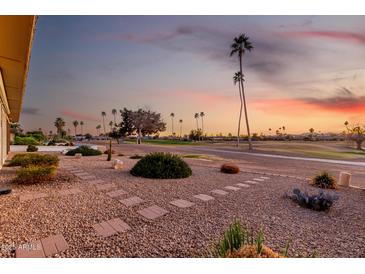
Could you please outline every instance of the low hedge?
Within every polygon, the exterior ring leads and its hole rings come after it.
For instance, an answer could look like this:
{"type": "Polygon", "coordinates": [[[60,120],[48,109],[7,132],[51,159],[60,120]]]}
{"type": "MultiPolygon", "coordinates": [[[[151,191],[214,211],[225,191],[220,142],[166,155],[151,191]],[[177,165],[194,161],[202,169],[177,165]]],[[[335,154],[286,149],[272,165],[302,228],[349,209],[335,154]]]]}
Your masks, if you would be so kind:
{"type": "Polygon", "coordinates": [[[83,157],[84,156],[95,156],[100,155],[103,153],[99,150],[96,150],[91,148],[91,147],[84,145],[74,149],[70,150],[65,154],[68,156],[75,156],[76,153],[81,153],[83,157]]]}
{"type": "Polygon", "coordinates": [[[10,161],[9,166],[19,166],[26,167],[31,165],[38,166],[54,166],[54,167],[58,166],[59,160],[59,158],[55,155],[42,154],[34,153],[24,153],[20,154],[16,154],[10,161]]]}
{"type": "Polygon", "coordinates": [[[16,145],[38,145],[39,143],[34,137],[28,136],[27,137],[15,136],[13,144],[16,145]]]}
{"type": "Polygon", "coordinates": [[[148,178],[167,179],[173,179],[184,178],[188,177],[192,175],[192,171],[188,164],[179,157],[179,156],[168,153],[151,153],[146,155],[136,163],[134,167],[131,169],[130,173],[135,176],[148,178]]]}
{"type": "Polygon", "coordinates": [[[17,171],[16,176],[13,181],[14,183],[23,184],[30,184],[43,183],[50,180],[54,178],[56,173],[56,168],[52,166],[41,166],[29,165],[31,166],[24,167],[17,171]]]}

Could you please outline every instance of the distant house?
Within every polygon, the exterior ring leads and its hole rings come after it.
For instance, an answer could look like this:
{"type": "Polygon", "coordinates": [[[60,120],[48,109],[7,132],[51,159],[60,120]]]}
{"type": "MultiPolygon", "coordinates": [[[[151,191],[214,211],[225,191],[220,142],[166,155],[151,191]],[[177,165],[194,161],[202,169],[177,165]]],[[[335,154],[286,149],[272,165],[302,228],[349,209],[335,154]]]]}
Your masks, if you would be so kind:
{"type": "Polygon", "coordinates": [[[9,151],[10,137],[10,123],[18,122],[21,110],[22,102],[25,90],[25,86],[27,77],[32,44],[36,21],[36,16],[0,16],[0,169],[4,162],[9,151]]]}

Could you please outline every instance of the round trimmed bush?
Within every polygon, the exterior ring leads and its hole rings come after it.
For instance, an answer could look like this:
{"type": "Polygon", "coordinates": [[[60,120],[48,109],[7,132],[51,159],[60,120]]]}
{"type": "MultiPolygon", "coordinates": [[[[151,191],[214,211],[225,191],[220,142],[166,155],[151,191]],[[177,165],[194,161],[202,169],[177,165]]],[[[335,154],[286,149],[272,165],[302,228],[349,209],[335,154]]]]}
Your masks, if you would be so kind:
{"type": "Polygon", "coordinates": [[[20,154],[16,154],[10,161],[9,166],[17,166],[26,167],[31,165],[42,166],[53,166],[57,167],[59,162],[59,158],[55,155],[44,154],[34,153],[22,153],[20,154]]]}
{"type": "Polygon", "coordinates": [[[84,145],[74,149],[70,150],[65,154],[68,156],[75,156],[76,153],[81,153],[83,157],[84,156],[95,156],[100,155],[103,153],[99,150],[96,150],[91,148],[91,147],[84,145]]]}
{"type": "Polygon", "coordinates": [[[188,177],[192,175],[192,171],[188,164],[179,157],[179,156],[168,153],[150,153],[145,156],[137,162],[130,172],[132,175],[140,177],[162,179],[173,179],[184,178],[188,177]]]}
{"type": "Polygon", "coordinates": [[[38,148],[34,145],[28,145],[27,149],[25,150],[28,152],[34,152],[38,151],[38,148]]]}
{"type": "Polygon", "coordinates": [[[239,172],[240,170],[238,166],[234,164],[230,163],[226,163],[221,166],[221,172],[231,174],[235,174],[239,172]]]}
{"type": "Polygon", "coordinates": [[[336,180],[332,175],[325,171],[324,171],[316,175],[312,180],[312,185],[322,188],[328,189],[334,189],[337,187],[336,182],[336,180]]]}
{"type": "Polygon", "coordinates": [[[16,176],[13,180],[14,183],[21,184],[32,184],[48,182],[54,178],[56,174],[56,168],[52,166],[39,166],[29,165],[31,166],[24,167],[17,171],[16,176]]]}

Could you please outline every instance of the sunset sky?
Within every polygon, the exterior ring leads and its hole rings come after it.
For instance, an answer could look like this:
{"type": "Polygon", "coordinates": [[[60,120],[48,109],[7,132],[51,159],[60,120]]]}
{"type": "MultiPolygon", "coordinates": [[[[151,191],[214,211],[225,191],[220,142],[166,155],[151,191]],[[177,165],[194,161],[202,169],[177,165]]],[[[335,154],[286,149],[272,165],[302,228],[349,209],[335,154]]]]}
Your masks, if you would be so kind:
{"type": "Polygon", "coordinates": [[[236,132],[239,107],[238,87],[233,85],[232,77],[238,68],[238,58],[229,58],[229,46],[234,36],[245,33],[250,37],[255,49],[244,57],[245,89],[252,132],[268,134],[268,128],[276,129],[284,125],[289,133],[305,132],[312,126],[316,131],[329,132],[343,131],[343,123],[346,119],[351,123],[365,123],[365,16],[39,16],[32,54],[31,63],[20,124],[27,130],[40,128],[55,131],[53,124],[56,117],[63,117],[73,132],[72,120],[84,120],[84,132],[96,133],[95,126],[101,123],[101,111],[107,111],[107,122],[112,121],[111,109],[147,107],[162,113],[167,125],[167,133],[171,132],[170,112],[175,112],[175,130],[179,119],[184,119],[183,127],[185,133],[196,127],[194,112],[205,111],[205,131],[209,134],[236,132]]]}

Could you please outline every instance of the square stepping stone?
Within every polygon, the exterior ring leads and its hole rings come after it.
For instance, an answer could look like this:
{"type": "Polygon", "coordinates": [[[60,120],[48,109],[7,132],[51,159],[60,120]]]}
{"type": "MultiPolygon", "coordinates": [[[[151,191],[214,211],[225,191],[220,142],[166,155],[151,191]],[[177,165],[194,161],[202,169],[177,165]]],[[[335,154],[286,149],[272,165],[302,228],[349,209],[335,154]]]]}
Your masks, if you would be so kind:
{"type": "Polygon", "coordinates": [[[88,176],[91,174],[84,172],[77,172],[73,173],[73,174],[79,177],[82,176],[88,176]]]}
{"type": "Polygon", "coordinates": [[[123,195],[127,194],[127,192],[121,189],[119,189],[114,191],[108,192],[105,194],[112,198],[118,197],[123,195]]]}
{"type": "Polygon", "coordinates": [[[107,222],[105,221],[98,224],[94,224],[93,227],[97,234],[102,237],[107,237],[117,233],[117,231],[107,222]]]}
{"type": "Polygon", "coordinates": [[[190,207],[194,205],[195,204],[191,202],[186,200],[180,199],[176,199],[178,200],[174,200],[169,203],[171,204],[181,208],[185,208],[190,207]]]}
{"type": "Polygon", "coordinates": [[[130,229],[130,226],[119,218],[115,218],[108,221],[107,221],[110,226],[116,231],[119,232],[124,232],[130,229]]]}
{"type": "Polygon", "coordinates": [[[60,195],[64,196],[66,195],[77,194],[83,192],[79,189],[77,188],[74,188],[70,189],[60,190],[58,191],[60,195]]]}
{"type": "Polygon", "coordinates": [[[255,178],[252,180],[262,182],[266,180],[264,179],[259,178],[255,178]]]}
{"type": "Polygon", "coordinates": [[[96,186],[96,188],[98,191],[109,190],[114,188],[117,186],[113,183],[106,183],[104,184],[100,184],[96,186]]]}
{"type": "Polygon", "coordinates": [[[139,197],[135,196],[132,197],[120,200],[119,201],[126,206],[129,207],[137,205],[145,201],[139,197]]]}
{"type": "Polygon", "coordinates": [[[93,185],[98,184],[104,184],[105,182],[105,181],[100,179],[97,179],[89,181],[89,184],[93,185]]]}
{"type": "Polygon", "coordinates": [[[24,244],[20,245],[16,248],[16,252],[15,254],[16,258],[44,258],[45,256],[41,242],[42,241],[36,241],[38,242],[24,244]]]}
{"type": "Polygon", "coordinates": [[[97,178],[95,176],[91,175],[87,175],[85,176],[78,176],[83,180],[96,180],[97,178]]]}
{"type": "Polygon", "coordinates": [[[65,250],[68,249],[68,245],[64,238],[61,234],[57,234],[59,235],[55,235],[42,239],[41,241],[43,248],[43,249],[45,256],[52,256],[65,250]]]}
{"type": "Polygon", "coordinates": [[[102,237],[107,237],[115,234],[119,232],[124,232],[130,229],[130,226],[119,218],[115,218],[110,220],[102,222],[98,224],[93,225],[93,227],[97,234],[102,237]]]}
{"type": "Polygon", "coordinates": [[[241,189],[238,187],[231,186],[227,186],[223,188],[230,190],[235,191],[237,191],[241,189]]]}
{"type": "Polygon", "coordinates": [[[268,177],[262,176],[259,178],[266,180],[271,179],[268,177]]]}
{"type": "Polygon", "coordinates": [[[239,184],[235,184],[240,187],[245,187],[246,188],[251,187],[247,184],[241,183],[237,183],[239,184]]]}
{"type": "Polygon", "coordinates": [[[49,195],[45,193],[28,193],[30,194],[26,194],[19,196],[20,203],[21,202],[22,202],[35,199],[48,197],[49,195]]]}
{"type": "Polygon", "coordinates": [[[254,185],[257,185],[258,183],[254,181],[248,180],[246,181],[244,182],[246,183],[254,185]]]}
{"type": "Polygon", "coordinates": [[[192,196],[203,201],[207,201],[214,200],[214,197],[204,194],[199,194],[194,196],[192,196]]]}
{"type": "Polygon", "coordinates": [[[148,219],[152,220],[162,216],[168,213],[168,211],[156,205],[154,205],[149,207],[138,211],[139,214],[148,219]]]}
{"type": "Polygon", "coordinates": [[[216,190],[212,190],[211,192],[218,195],[227,195],[228,193],[228,192],[218,189],[214,189],[216,190]]]}

